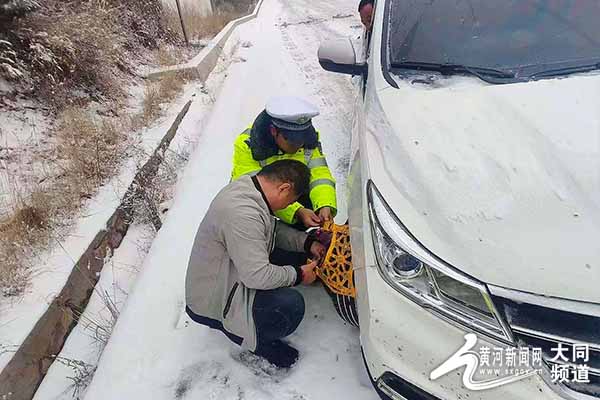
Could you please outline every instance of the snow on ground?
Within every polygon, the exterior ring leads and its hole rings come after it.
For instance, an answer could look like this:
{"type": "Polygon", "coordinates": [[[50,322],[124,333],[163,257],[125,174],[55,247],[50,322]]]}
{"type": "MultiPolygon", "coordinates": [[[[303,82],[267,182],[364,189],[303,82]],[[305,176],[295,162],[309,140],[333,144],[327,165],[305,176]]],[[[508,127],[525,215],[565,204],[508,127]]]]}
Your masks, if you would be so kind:
{"type": "MultiPolygon", "coordinates": [[[[86,395],[86,399],[332,399],[376,399],[361,360],[358,330],[345,325],[338,317],[328,297],[319,285],[300,289],[305,296],[307,309],[304,321],[290,340],[301,352],[300,361],[290,372],[269,374],[257,363],[248,361],[243,353],[220,333],[190,322],[184,315],[184,280],[187,263],[196,230],[214,195],[228,182],[233,140],[253,120],[271,95],[292,94],[307,96],[321,106],[323,114],[314,121],[321,131],[323,143],[331,166],[340,182],[340,196],[343,200],[343,178],[348,159],[352,96],[349,79],[321,72],[315,59],[319,39],[337,32],[348,35],[355,33],[356,17],[341,17],[354,14],[355,1],[339,0],[328,2],[265,0],[258,19],[239,27],[239,35],[244,44],[238,48],[237,62],[231,65],[206,127],[202,131],[197,147],[182,177],[169,215],[151,248],[137,281],[116,325],[112,336],[101,358],[99,367],[86,395]]],[[[197,129],[187,118],[182,125],[183,130],[197,129]]],[[[345,218],[343,209],[339,218],[342,222],[345,218]]]]}
{"type": "Polygon", "coordinates": [[[18,197],[31,192],[31,188],[36,187],[52,177],[54,172],[52,163],[56,161],[57,156],[52,150],[54,146],[53,139],[45,135],[50,123],[48,118],[32,101],[24,101],[18,109],[3,109],[0,113],[0,216],[9,214],[18,202],[18,197]]]}

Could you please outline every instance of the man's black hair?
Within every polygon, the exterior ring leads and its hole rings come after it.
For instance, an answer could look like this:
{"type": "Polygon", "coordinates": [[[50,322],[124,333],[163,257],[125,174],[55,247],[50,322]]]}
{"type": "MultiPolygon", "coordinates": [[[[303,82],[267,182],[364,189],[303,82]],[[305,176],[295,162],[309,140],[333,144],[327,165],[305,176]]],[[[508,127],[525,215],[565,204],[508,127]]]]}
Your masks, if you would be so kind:
{"type": "Polygon", "coordinates": [[[374,6],[374,0],[360,0],[358,7],[358,11],[360,12],[362,8],[368,4],[370,4],[374,6]]]}
{"type": "Polygon", "coordinates": [[[279,182],[291,184],[296,195],[301,196],[309,192],[310,176],[310,171],[306,165],[299,161],[298,160],[278,160],[262,168],[258,175],[279,182]]]}

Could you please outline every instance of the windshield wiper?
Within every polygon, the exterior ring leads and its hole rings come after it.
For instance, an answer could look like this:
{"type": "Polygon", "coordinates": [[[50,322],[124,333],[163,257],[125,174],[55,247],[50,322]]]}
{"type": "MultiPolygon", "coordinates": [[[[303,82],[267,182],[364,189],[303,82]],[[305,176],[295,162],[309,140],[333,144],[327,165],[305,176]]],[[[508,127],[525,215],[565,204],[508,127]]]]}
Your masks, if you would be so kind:
{"type": "Polygon", "coordinates": [[[515,74],[506,71],[484,67],[476,67],[457,64],[440,64],[432,63],[410,62],[403,62],[399,63],[392,63],[390,67],[400,69],[409,69],[431,71],[438,72],[444,75],[462,74],[466,73],[477,77],[487,82],[496,83],[500,79],[511,79],[515,78],[515,74]]]}
{"type": "Polygon", "coordinates": [[[532,79],[557,76],[589,72],[600,69],[600,62],[596,62],[598,63],[559,68],[557,69],[552,69],[536,73],[530,76],[531,80],[532,79]]]}

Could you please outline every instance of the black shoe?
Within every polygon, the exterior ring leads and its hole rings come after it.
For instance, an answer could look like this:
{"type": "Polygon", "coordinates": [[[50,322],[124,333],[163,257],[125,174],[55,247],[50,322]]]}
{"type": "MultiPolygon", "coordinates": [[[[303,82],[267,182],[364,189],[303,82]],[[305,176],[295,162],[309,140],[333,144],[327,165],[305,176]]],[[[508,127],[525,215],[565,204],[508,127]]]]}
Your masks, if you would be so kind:
{"type": "Polygon", "coordinates": [[[298,350],[279,340],[266,344],[260,344],[254,354],[264,358],[272,364],[279,368],[290,368],[298,360],[299,354],[298,350]]]}

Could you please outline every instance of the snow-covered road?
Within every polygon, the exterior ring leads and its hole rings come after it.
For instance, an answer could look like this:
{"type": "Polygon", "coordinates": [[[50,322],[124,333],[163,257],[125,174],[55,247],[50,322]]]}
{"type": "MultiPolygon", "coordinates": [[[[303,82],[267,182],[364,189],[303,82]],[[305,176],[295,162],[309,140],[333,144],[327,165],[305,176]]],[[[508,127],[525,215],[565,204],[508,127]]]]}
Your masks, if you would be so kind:
{"type": "MultiPolygon", "coordinates": [[[[352,93],[349,79],[322,71],[316,61],[316,51],[320,40],[335,35],[356,36],[361,32],[353,0],[333,0],[322,2],[303,0],[265,0],[257,19],[241,26],[236,34],[240,42],[210,117],[201,134],[195,151],[179,183],[173,206],[147,257],[143,268],[100,361],[98,369],[86,395],[86,399],[250,399],[376,399],[362,363],[357,330],[344,324],[337,316],[329,299],[319,285],[302,289],[307,305],[306,316],[299,329],[289,340],[302,352],[298,363],[288,374],[267,374],[260,368],[240,359],[240,350],[219,333],[189,322],[183,313],[184,281],[188,258],[196,230],[213,196],[228,182],[233,140],[263,108],[266,101],[271,95],[290,94],[306,96],[320,106],[322,114],[314,123],[322,133],[323,146],[338,182],[341,221],[345,220],[344,178],[349,156],[352,93]]],[[[187,118],[182,125],[183,130],[197,129],[187,118]]]]}

